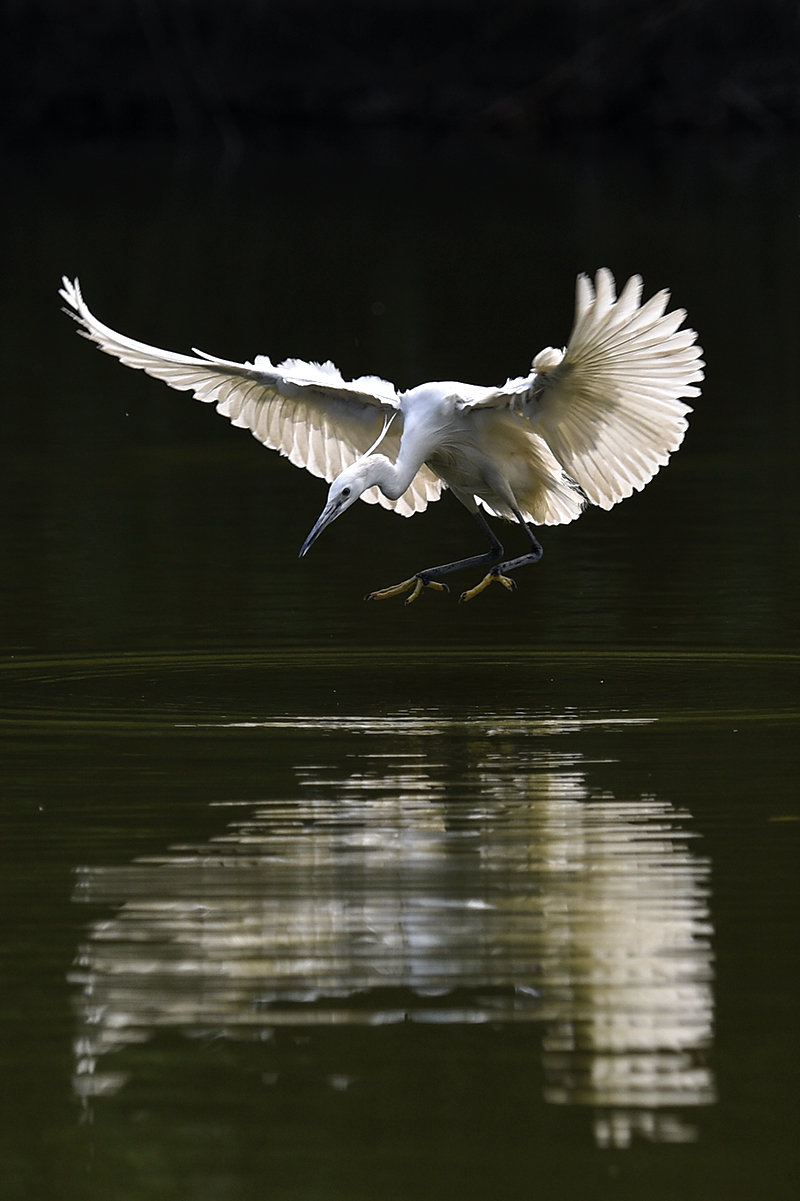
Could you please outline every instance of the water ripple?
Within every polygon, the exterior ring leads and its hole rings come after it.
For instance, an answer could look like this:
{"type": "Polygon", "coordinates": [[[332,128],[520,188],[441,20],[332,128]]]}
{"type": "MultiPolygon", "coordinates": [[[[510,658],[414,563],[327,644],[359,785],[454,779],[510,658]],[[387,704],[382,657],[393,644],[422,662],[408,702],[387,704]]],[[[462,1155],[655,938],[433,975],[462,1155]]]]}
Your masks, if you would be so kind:
{"type": "Polygon", "coordinates": [[[20,729],[146,730],[203,727],[244,730],[319,721],[353,723],[357,714],[374,728],[390,720],[399,732],[412,727],[417,733],[442,721],[487,722],[506,731],[529,720],[651,720],[694,723],[758,722],[785,723],[798,721],[797,682],[800,656],[785,653],[625,650],[549,650],[538,652],[464,647],[456,652],[409,649],[403,651],[316,649],[131,654],[78,657],[10,657],[0,663],[0,724],[20,729]]]}

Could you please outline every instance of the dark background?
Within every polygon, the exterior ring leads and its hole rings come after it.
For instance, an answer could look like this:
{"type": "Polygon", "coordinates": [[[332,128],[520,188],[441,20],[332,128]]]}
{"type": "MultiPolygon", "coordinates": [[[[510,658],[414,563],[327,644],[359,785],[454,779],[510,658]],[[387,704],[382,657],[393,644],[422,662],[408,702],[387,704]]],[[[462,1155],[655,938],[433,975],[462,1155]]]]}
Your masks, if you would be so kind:
{"type": "MultiPolygon", "coordinates": [[[[364,593],[441,558],[443,545],[469,553],[472,529],[452,497],[409,524],[360,505],[298,565],[296,552],[322,506],[325,488],[181,396],[94,353],[58,309],[61,273],[80,275],[88,303],[102,320],[153,345],[246,358],[256,353],[335,361],[347,378],[369,371],[407,388],[426,379],[463,379],[490,385],[526,369],[534,352],[568,337],[575,274],[607,264],[619,279],[640,271],[648,293],[666,285],[700,335],[709,370],[685,446],[669,470],[611,517],[590,511],[570,530],[547,531],[546,563],[519,581],[541,607],[549,579],[558,583],[543,620],[551,641],[594,641],[603,625],[595,600],[580,614],[574,596],[605,596],[612,641],[784,645],[796,636],[795,508],[786,498],[795,478],[797,431],[795,369],[800,16],[795,2],[684,3],[478,0],[211,3],[207,0],[90,0],[80,3],[5,2],[0,133],[2,273],[0,344],[7,370],[0,425],[5,586],[0,595],[6,646],[19,651],[248,640],[375,639],[416,638],[464,641],[448,607],[426,605],[426,627],[359,602],[364,593]],[[253,569],[233,603],[225,590],[245,563],[253,569]],[[302,619],[310,588],[325,596],[326,608],[302,619]],[[644,606],[633,581],[647,580],[644,606]]],[[[462,615],[481,642],[486,618],[462,615]]],[[[503,611],[504,596],[485,597],[488,612],[503,611]]]]}
{"type": "Polygon", "coordinates": [[[3,69],[0,79],[0,138],[8,149],[44,139],[105,135],[116,137],[165,136],[191,142],[211,138],[234,151],[243,139],[258,142],[276,131],[337,125],[396,126],[433,131],[460,129],[505,131],[547,141],[609,136],[651,144],[654,137],[748,138],[763,145],[794,135],[800,126],[800,15],[795,0],[559,0],[371,0],[81,0],[7,0],[3,5],[3,69]]]}
{"type": "MultiPolygon", "coordinates": [[[[443,546],[472,533],[451,498],[411,524],[361,505],[298,566],[296,550],[322,507],[324,488],[178,395],[90,351],[58,309],[61,272],[80,275],[88,302],[101,319],[154,345],[205,350],[242,360],[256,353],[334,361],[347,377],[372,371],[406,388],[426,379],[463,379],[489,384],[524,370],[541,345],[563,343],[569,331],[574,274],[608,264],[619,279],[640,271],[648,292],[667,285],[699,333],[709,367],[686,445],[669,470],[610,520],[595,512],[547,539],[547,561],[530,588],[560,580],[547,623],[551,639],[596,638],[597,605],[578,618],[574,602],[595,567],[617,640],[783,644],[795,635],[794,507],[786,502],[796,466],[797,414],[795,376],[800,14],[796,3],[516,0],[352,0],[39,2],[5,1],[0,129],[2,271],[0,345],[6,365],[6,402],[0,410],[7,574],[1,601],[6,644],[18,651],[152,644],[160,635],[189,641],[310,636],[300,601],[312,587],[325,592],[328,618],[313,615],[318,638],[406,637],[403,627],[353,600],[441,556],[443,546]],[[234,605],[220,586],[245,561],[254,573],[234,605]],[[654,618],[651,606],[680,593],[689,599],[654,618]],[[327,580],[346,565],[356,578],[329,591],[327,580]],[[634,575],[647,578],[648,604],[635,597],[634,575]],[[616,592],[611,584],[616,547],[622,576],[616,592]]],[[[423,636],[439,641],[451,636],[449,610],[441,607],[423,636]]]]}

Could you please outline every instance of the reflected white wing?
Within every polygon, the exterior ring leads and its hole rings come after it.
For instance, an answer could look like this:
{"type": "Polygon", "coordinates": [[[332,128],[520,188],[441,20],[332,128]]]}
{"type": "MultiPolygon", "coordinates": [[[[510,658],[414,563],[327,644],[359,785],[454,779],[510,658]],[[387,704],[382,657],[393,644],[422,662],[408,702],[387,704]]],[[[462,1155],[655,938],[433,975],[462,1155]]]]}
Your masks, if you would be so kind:
{"type": "MultiPolygon", "coordinates": [[[[215,404],[217,411],[231,420],[233,424],[250,430],[263,444],[289,458],[292,463],[329,482],[375,444],[389,416],[395,418],[380,447],[391,457],[396,457],[403,428],[397,393],[389,382],[371,376],[345,381],[332,363],[314,364],[291,358],[275,367],[267,356],[257,356],[252,364],[223,360],[196,350],[193,357],[163,350],[135,341],[107,327],[92,314],[82,297],[78,282],[64,278],[60,293],[85,336],[126,365],[141,370],[179,390],[189,390],[201,401],[215,404]]],[[[361,498],[407,516],[424,509],[429,502],[438,499],[443,484],[432,472],[423,467],[405,494],[396,501],[387,500],[376,488],[364,493],[361,498]]]]}
{"type": "Polygon", "coordinates": [[[699,396],[704,365],[694,329],[678,330],[687,313],[680,309],[665,314],[670,293],[665,289],[641,305],[642,279],[637,276],[630,278],[617,300],[612,273],[603,268],[596,274],[595,287],[585,275],[578,276],[574,327],[564,352],[548,348],[535,357],[531,376],[509,382],[482,405],[506,405],[526,418],[589,500],[605,510],[644,487],[682,442],[691,408],[680,399],[699,396]]]}

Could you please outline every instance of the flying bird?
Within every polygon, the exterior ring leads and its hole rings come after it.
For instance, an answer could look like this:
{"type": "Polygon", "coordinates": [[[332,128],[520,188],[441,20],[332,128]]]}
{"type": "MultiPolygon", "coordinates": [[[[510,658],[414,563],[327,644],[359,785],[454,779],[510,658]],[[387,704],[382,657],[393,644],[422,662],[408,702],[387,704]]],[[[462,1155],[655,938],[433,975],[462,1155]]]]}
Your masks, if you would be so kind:
{"type": "Polygon", "coordinates": [[[546,347],[534,357],[530,371],[495,388],[455,382],[430,382],[402,391],[374,375],[345,380],[333,364],[288,359],[275,366],[266,355],[241,364],[195,350],[191,356],[155,348],[120,334],[100,322],[85,305],[78,282],[64,277],[60,294],[84,335],[108,354],[204,401],[265,444],[330,483],[327,502],[299,552],[303,557],[321,533],[360,498],[406,517],[423,511],[448,488],[476,520],[489,544],[485,552],[423,569],[398,584],[368,594],[376,600],[405,595],[409,604],[426,588],[447,591],[443,578],[460,569],[487,569],[480,581],[460,596],[469,601],[494,581],[513,590],[511,572],[539,560],[543,552],[532,527],[570,523],[590,503],[606,510],[644,487],[682,443],[691,409],[683,400],[699,396],[704,365],[694,329],[681,328],[687,314],[682,308],[666,312],[670,294],[665,288],[643,304],[641,277],[632,276],[617,297],[612,273],[603,267],[592,280],[578,276],[573,329],[564,349],[546,347]],[[525,552],[509,559],[485,515],[517,523],[527,539],[525,552]]]}

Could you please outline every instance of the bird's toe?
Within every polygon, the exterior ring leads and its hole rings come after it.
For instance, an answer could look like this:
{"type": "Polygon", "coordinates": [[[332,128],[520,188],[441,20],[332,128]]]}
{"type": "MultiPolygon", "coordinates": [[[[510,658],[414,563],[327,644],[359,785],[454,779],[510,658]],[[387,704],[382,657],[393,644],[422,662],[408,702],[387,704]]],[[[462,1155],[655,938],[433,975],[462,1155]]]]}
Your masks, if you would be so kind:
{"type": "Polygon", "coordinates": [[[435,580],[428,579],[422,574],[418,574],[396,585],[368,593],[365,600],[386,600],[409,593],[405,600],[406,605],[413,603],[425,588],[430,588],[437,591],[449,592],[447,585],[435,580]]]}
{"type": "Polygon", "coordinates": [[[449,592],[448,586],[440,581],[432,580],[425,580],[422,576],[418,576],[415,588],[407,598],[405,602],[406,605],[410,604],[418,598],[424,588],[429,588],[435,591],[449,592]]]}
{"type": "Polygon", "coordinates": [[[512,578],[497,571],[489,571],[478,584],[462,593],[459,599],[459,603],[465,603],[473,599],[481,593],[494,581],[498,582],[504,586],[507,590],[513,591],[517,587],[516,583],[512,578]]]}

